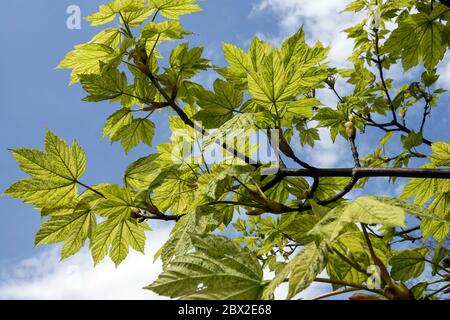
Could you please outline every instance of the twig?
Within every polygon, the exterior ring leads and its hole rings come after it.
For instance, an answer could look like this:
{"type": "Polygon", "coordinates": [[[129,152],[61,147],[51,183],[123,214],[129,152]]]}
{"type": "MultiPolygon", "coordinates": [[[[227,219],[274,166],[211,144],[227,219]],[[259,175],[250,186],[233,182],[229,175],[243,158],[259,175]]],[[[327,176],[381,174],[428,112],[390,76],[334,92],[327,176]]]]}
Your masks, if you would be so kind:
{"type": "Polygon", "coordinates": [[[342,288],[340,289],[319,295],[311,299],[312,300],[318,300],[333,296],[356,291],[362,290],[361,289],[355,288],[342,288]]]}

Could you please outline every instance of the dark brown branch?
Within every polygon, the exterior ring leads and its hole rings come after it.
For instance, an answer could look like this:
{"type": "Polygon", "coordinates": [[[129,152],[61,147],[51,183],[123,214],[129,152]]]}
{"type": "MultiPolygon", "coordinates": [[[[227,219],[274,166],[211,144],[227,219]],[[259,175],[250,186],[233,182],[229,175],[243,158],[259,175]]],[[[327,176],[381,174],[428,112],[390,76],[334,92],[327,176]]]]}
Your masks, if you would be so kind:
{"type": "Polygon", "coordinates": [[[352,155],[354,160],[355,166],[356,167],[361,167],[359,158],[359,154],[357,149],[355,141],[355,136],[349,138],[349,140],[351,145],[352,155]]]}
{"type": "Polygon", "coordinates": [[[397,122],[397,117],[396,113],[395,108],[392,101],[384,76],[380,51],[378,30],[374,28],[375,38],[375,48],[376,58],[377,56],[376,62],[378,69],[383,88],[384,91],[390,107],[394,122],[397,122]]]}
{"type": "Polygon", "coordinates": [[[341,199],[351,191],[356,184],[358,182],[359,178],[355,176],[353,176],[349,183],[344,187],[344,189],[334,196],[326,200],[324,200],[318,201],[318,204],[323,205],[327,205],[337,201],[341,199]]]}
{"type": "Polygon", "coordinates": [[[419,230],[420,230],[420,226],[416,226],[416,227],[409,229],[398,232],[395,233],[394,236],[400,236],[405,235],[412,232],[419,230]]]}
{"type": "Polygon", "coordinates": [[[146,220],[152,220],[173,221],[178,221],[186,214],[180,215],[167,215],[160,212],[152,213],[142,210],[133,210],[133,216],[141,222],[145,221],[146,220]]]}
{"type": "Polygon", "coordinates": [[[306,169],[296,169],[292,168],[280,169],[279,174],[285,177],[290,176],[313,177],[357,177],[358,179],[368,177],[393,177],[416,178],[427,178],[450,179],[450,169],[436,169],[414,168],[374,168],[363,167],[359,168],[318,168],[313,172],[306,169]]]}
{"type": "Polygon", "coordinates": [[[359,288],[341,288],[334,291],[321,294],[311,299],[312,300],[320,300],[325,298],[342,294],[356,291],[363,290],[359,288]]]}
{"type": "Polygon", "coordinates": [[[374,289],[369,289],[369,288],[365,286],[360,284],[352,283],[340,280],[334,279],[329,279],[317,277],[314,280],[314,282],[326,283],[330,284],[346,286],[347,287],[358,288],[358,289],[370,291],[375,293],[382,294],[382,290],[374,289]]]}
{"type": "MultiPolygon", "coordinates": [[[[384,125],[376,124],[372,119],[371,123],[375,126],[387,132],[392,131],[402,131],[409,134],[412,131],[404,125],[399,123],[397,118],[396,111],[385,80],[384,75],[382,63],[383,61],[381,57],[379,45],[379,40],[378,30],[376,29],[374,30],[375,36],[375,44],[376,64],[378,68],[380,79],[382,84],[383,90],[386,96],[392,114],[393,120],[389,125],[384,125]],[[390,129],[386,127],[391,126],[397,127],[394,129],[390,129]]],[[[423,138],[422,142],[430,146],[431,146],[432,142],[430,140],[423,138]]]]}
{"type": "Polygon", "coordinates": [[[423,132],[426,121],[427,116],[430,114],[430,101],[428,100],[426,100],[426,105],[425,103],[424,110],[422,120],[420,127],[419,132],[423,132]]]}

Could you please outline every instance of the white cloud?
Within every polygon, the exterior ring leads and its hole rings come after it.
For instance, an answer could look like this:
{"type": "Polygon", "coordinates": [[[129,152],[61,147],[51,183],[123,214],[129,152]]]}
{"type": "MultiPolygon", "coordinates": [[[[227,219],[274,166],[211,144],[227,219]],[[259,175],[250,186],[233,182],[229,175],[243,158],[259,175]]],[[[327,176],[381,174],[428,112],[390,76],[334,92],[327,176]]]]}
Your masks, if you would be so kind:
{"type": "Polygon", "coordinates": [[[167,238],[169,233],[169,229],[160,227],[156,230],[149,233],[146,247],[145,255],[131,250],[127,258],[118,268],[107,258],[94,268],[92,260],[87,248],[67,260],[60,262],[58,249],[53,248],[40,255],[20,261],[17,265],[7,271],[3,269],[0,284],[0,299],[148,299],[164,299],[148,290],[141,289],[154,281],[161,270],[161,262],[153,263],[153,255],[167,238]]]}
{"type": "MultiPolygon", "coordinates": [[[[272,41],[278,43],[297,30],[303,25],[309,40],[314,42],[318,40],[331,47],[330,58],[331,64],[340,67],[347,65],[346,59],[351,55],[353,46],[353,41],[348,39],[342,30],[354,24],[360,19],[359,15],[344,13],[341,12],[351,0],[338,1],[322,0],[261,0],[255,5],[251,14],[253,16],[264,11],[269,11],[274,13],[278,19],[278,36],[272,37],[272,41]]],[[[271,38],[267,34],[265,38],[271,38]]]]}
{"type": "Polygon", "coordinates": [[[450,53],[448,52],[447,52],[443,59],[438,65],[437,69],[437,73],[441,75],[438,81],[438,85],[444,87],[442,88],[446,89],[450,88],[450,53]]]}

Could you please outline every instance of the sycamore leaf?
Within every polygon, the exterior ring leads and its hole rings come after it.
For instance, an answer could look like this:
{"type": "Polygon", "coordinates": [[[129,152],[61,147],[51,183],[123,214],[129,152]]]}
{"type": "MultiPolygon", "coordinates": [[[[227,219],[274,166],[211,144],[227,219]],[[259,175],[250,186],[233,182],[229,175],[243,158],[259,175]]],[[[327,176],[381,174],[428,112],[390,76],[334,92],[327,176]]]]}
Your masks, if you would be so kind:
{"type": "Polygon", "coordinates": [[[439,166],[450,166],[450,142],[437,142],[432,144],[432,150],[433,152],[430,158],[434,165],[439,166]]]}
{"type": "Polygon", "coordinates": [[[361,197],[349,204],[336,207],[329,212],[310,230],[309,234],[317,237],[320,239],[325,239],[334,240],[344,229],[348,225],[354,223],[377,224],[394,227],[395,226],[404,226],[405,222],[405,210],[399,207],[390,205],[378,200],[374,197],[361,197]]]}
{"type": "Polygon", "coordinates": [[[124,72],[120,72],[116,69],[109,69],[99,74],[80,74],[79,76],[81,84],[83,88],[89,95],[82,100],[92,102],[97,102],[105,100],[111,100],[119,97],[123,95],[131,95],[127,92],[128,88],[127,78],[124,72]]]}
{"type": "Polygon", "coordinates": [[[344,212],[344,215],[349,222],[359,222],[367,224],[381,224],[385,226],[404,226],[405,222],[405,211],[401,208],[389,205],[379,201],[373,197],[360,197],[347,206],[344,212]]]}
{"type": "Polygon", "coordinates": [[[131,189],[139,190],[148,187],[154,175],[154,171],[158,171],[158,167],[154,160],[158,157],[158,154],[152,154],[150,155],[139,159],[131,164],[126,170],[124,176],[124,182],[127,187],[131,189]]]}
{"type": "Polygon", "coordinates": [[[108,28],[104,30],[103,30],[96,35],[91,39],[89,43],[95,43],[105,45],[114,49],[118,47],[121,41],[122,37],[122,35],[119,29],[115,28],[108,28]]]}
{"type": "Polygon", "coordinates": [[[91,236],[95,226],[96,222],[95,216],[88,206],[82,205],[74,209],[72,213],[59,216],[54,216],[42,224],[36,236],[35,243],[37,245],[49,244],[64,241],[61,254],[63,259],[68,257],[79,251],[82,247],[86,238],[91,236]]]}
{"type": "Polygon", "coordinates": [[[172,260],[174,256],[184,254],[192,248],[192,242],[189,234],[194,230],[198,234],[206,234],[211,231],[217,229],[222,224],[223,218],[223,212],[210,207],[206,208],[199,207],[199,208],[183,217],[178,221],[173,229],[169,238],[163,246],[159,249],[154,258],[155,262],[160,256],[164,267],[162,268],[166,268],[172,260]]]}
{"type": "MultiPolygon", "coordinates": [[[[344,233],[338,237],[335,241],[331,243],[331,248],[329,256],[328,254],[327,272],[330,278],[347,282],[360,284],[367,280],[367,273],[365,272],[373,263],[369,253],[366,241],[361,231],[355,228],[356,230],[344,233]],[[336,252],[347,257],[354,265],[358,265],[360,270],[356,269],[347,262],[342,259],[336,252]]],[[[369,236],[371,243],[376,255],[383,263],[387,264],[391,256],[390,248],[383,240],[370,235],[369,236]]],[[[336,284],[332,286],[335,289],[342,287],[336,284]]]]}
{"type": "Polygon", "coordinates": [[[26,203],[32,204],[38,208],[56,207],[67,204],[73,201],[77,193],[77,184],[67,180],[66,181],[62,180],[58,181],[36,178],[28,178],[16,182],[5,191],[5,194],[20,199],[26,203]]]}
{"type": "Polygon", "coordinates": [[[407,70],[417,65],[420,59],[428,70],[432,70],[443,57],[446,51],[446,45],[443,40],[445,31],[443,25],[438,21],[438,17],[449,11],[447,7],[441,6],[436,6],[434,10],[429,14],[423,12],[411,15],[400,21],[398,28],[395,29],[385,43],[383,50],[385,52],[401,56],[402,60],[403,68],[407,70]]]}
{"type": "Polygon", "coordinates": [[[178,19],[180,15],[188,14],[201,11],[201,9],[195,2],[198,0],[155,0],[151,2],[151,6],[159,12],[165,17],[169,19],[178,19]]]}
{"type": "Polygon", "coordinates": [[[154,189],[155,195],[153,199],[154,204],[161,210],[164,211],[170,208],[173,215],[183,214],[189,211],[195,203],[194,193],[196,189],[195,182],[197,178],[189,167],[178,170],[171,170],[166,174],[163,182],[154,189]]]}
{"type": "Polygon", "coordinates": [[[319,239],[326,239],[328,238],[332,240],[338,237],[338,236],[349,222],[348,221],[344,214],[345,210],[345,206],[337,206],[328,212],[308,233],[309,235],[317,237],[319,239]]]}
{"type": "Polygon", "coordinates": [[[400,197],[404,199],[415,196],[414,203],[418,205],[424,205],[432,196],[433,198],[436,188],[436,183],[437,183],[436,179],[430,179],[414,178],[409,180],[409,182],[405,185],[400,197]]]}
{"type": "Polygon", "coordinates": [[[176,256],[167,269],[159,276],[157,280],[145,288],[160,294],[171,297],[180,297],[184,299],[190,299],[237,300],[260,299],[264,282],[262,281],[263,274],[261,266],[256,256],[246,248],[242,248],[239,244],[220,236],[203,236],[191,235],[191,239],[196,252],[176,256]]]}
{"type": "Polygon", "coordinates": [[[317,128],[309,128],[307,129],[303,129],[299,130],[299,132],[300,142],[302,146],[307,145],[314,147],[316,141],[320,140],[320,137],[319,132],[317,128]]]}
{"type": "Polygon", "coordinates": [[[280,224],[278,227],[283,233],[300,244],[305,244],[311,242],[313,239],[311,235],[308,235],[308,232],[315,226],[317,222],[317,218],[311,215],[307,214],[289,213],[291,214],[284,214],[281,218],[280,224]]]}
{"type": "Polygon", "coordinates": [[[196,120],[202,121],[203,126],[207,128],[215,128],[219,127],[227,121],[231,119],[234,111],[240,107],[243,101],[243,92],[227,82],[217,79],[214,83],[214,92],[204,90],[199,93],[198,100],[198,104],[201,109],[195,116],[196,120]]]}
{"type": "Polygon", "coordinates": [[[421,223],[420,227],[421,227],[422,234],[425,239],[431,236],[437,240],[438,242],[442,242],[443,241],[447,238],[450,231],[450,223],[448,220],[440,219],[441,220],[436,219],[424,218],[421,223]]]}
{"type": "Polygon", "coordinates": [[[97,26],[105,24],[110,22],[115,19],[117,14],[122,13],[126,20],[131,26],[135,26],[150,16],[153,10],[145,4],[147,2],[144,0],[115,0],[103,5],[99,5],[99,11],[85,18],[87,21],[91,22],[91,26],[97,26]]]}
{"type": "Polygon", "coordinates": [[[190,32],[182,29],[181,23],[178,21],[172,21],[164,21],[159,23],[155,22],[150,22],[143,27],[142,32],[142,37],[150,39],[150,41],[156,41],[156,37],[160,41],[172,39],[182,39],[186,35],[192,34],[190,32]]]}
{"type": "Polygon", "coordinates": [[[420,276],[424,271],[425,267],[425,261],[426,257],[429,253],[428,248],[417,248],[415,249],[409,249],[403,250],[394,255],[390,260],[389,263],[392,267],[391,272],[392,277],[397,280],[402,281],[406,281],[412,278],[416,278],[420,276]]]}
{"type": "Polygon", "coordinates": [[[99,262],[109,253],[110,257],[117,267],[128,255],[130,245],[135,250],[144,253],[145,240],[146,238],[145,231],[150,229],[146,223],[139,223],[135,220],[131,220],[119,215],[111,217],[107,220],[100,223],[96,228],[91,241],[90,246],[91,253],[95,264],[99,262]]]}
{"type": "Polygon", "coordinates": [[[448,219],[450,212],[450,198],[445,192],[435,197],[435,200],[430,205],[429,210],[419,205],[409,203],[401,200],[381,197],[376,197],[376,199],[385,203],[405,209],[406,212],[417,217],[421,218],[421,229],[423,237],[426,239],[430,236],[434,237],[439,242],[444,240],[447,236],[450,229],[450,223],[448,219]]]}
{"type": "Polygon", "coordinates": [[[154,13],[154,9],[151,8],[151,4],[144,0],[131,0],[136,3],[135,6],[137,7],[129,6],[127,10],[122,10],[123,20],[131,27],[138,27],[154,13]]]}
{"type": "Polygon", "coordinates": [[[133,201],[132,197],[130,193],[126,188],[115,185],[107,185],[102,188],[101,193],[107,198],[99,200],[95,206],[94,211],[100,215],[108,217],[111,216],[119,216],[125,219],[131,216],[133,205],[133,201]]]}
{"type": "Polygon", "coordinates": [[[5,194],[18,198],[27,203],[31,203],[40,208],[47,207],[55,207],[71,203],[77,193],[77,186],[78,180],[85,172],[86,161],[85,154],[77,143],[73,142],[72,146],[68,146],[65,141],[61,139],[48,130],[45,139],[45,152],[34,149],[21,149],[11,150],[14,157],[18,162],[21,169],[25,172],[31,175],[31,177],[17,182],[5,191],[5,194]]]}
{"type": "Polygon", "coordinates": [[[223,46],[224,55],[226,60],[229,64],[229,67],[216,70],[229,81],[233,83],[238,85],[238,87],[244,89],[247,85],[247,74],[252,70],[250,58],[248,56],[242,49],[232,44],[225,43],[223,46]]]}
{"type": "Polygon", "coordinates": [[[196,47],[189,49],[189,43],[183,43],[178,46],[172,50],[169,60],[171,69],[167,69],[168,74],[173,76],[177,79],[187,79],[191,78],[197,74],[201,70],[206,70],[210,65],[207,59],[202,58],[203,47],[196,47]]]}
{"type": "Polygon", "coordinates": [[[287,299],[291,299],[297,294],[309,287],[319,273],[325,268],[326,262],[326,248],[325,244],[321,244],[319,247],[314,243],[310,243],[303,247],[302,251],[297,255],[288,263],[284,267],[269,284],[264,290],[263,299],[269,299],[273,296],[274,290],[289,277],[289,289],[287,299]]]}
{"type": "Polygon", "coordinates": [[[282,120],[288,121],[296,116],[301,116],[309,119],[313,117],[313,108],[317,107],[321,105],[320,101],[314,98],[302,98],[290,103],[286,105],[286,112],[282,120]]]}
{"type": "Polygon", "coordinates": [[[129,108],[122,108],[117,111],[110,116],[105,124],[103,128],[103,138],[109,135],[111,140],[115,138],[116,134],[124,127],[132,123],[133,121],[133,115],[129,108]]]}
{"type": "Polygon", "coordinates": [[[133,119],[132,122],[128,124],[121,127],[117,132],[111,139],[112,142],[117,142],[115,141],[121,140],[121,144],[125,152],[127,153],[141,142],[151,147],[155,128],[154,124],[150,120],[143,118],[138,119],[133,119]]]}
{"type": "Polygon", "coordinates": [[[80,74],[100,74],[100,62],[107,64],[108,63],[113,61],[116,57],[112,48],[106,45],[97,43],[89,43],[87,44],[77,45],[74,50],[67,54],[62,62],[56,67],[62,69],[72,69],[70,85],[78,83],[80,74]]]}

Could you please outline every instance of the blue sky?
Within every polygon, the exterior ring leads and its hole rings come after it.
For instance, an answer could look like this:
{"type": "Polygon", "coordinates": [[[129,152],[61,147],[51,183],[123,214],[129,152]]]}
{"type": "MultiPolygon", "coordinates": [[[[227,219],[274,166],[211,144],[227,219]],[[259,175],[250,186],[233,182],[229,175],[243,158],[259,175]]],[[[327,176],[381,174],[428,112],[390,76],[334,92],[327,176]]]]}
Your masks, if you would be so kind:
{"type": "MultiPolygon", "coordinates": [[[[106,140],[101,140],[101,129],[107,116],[116,110],[117,106],[106,103],[95,104],[82,102],[84,95],[78,84],[68,88],[69,72],[54,69],[64,55],[76,44],[87,41],[101,29],[89,27],[88,22],[83,22],[81,30],[70,30],[66,28],[66,10],[69,5],[80,5],[83,17],[93,12],[104,0],[48,0],[36,1],[15,0],[3,2],[0,17],[0,40],[4,48],[0,53],[0,118],[2,122],[0,129],[0,190],[7,188],[10,184],[24,176],[9,153],[7,148],[30,147],[42,148],[46,127],[69,141],[76,138],[87,154],[88,168],[83,182],[90,184],[105,182],[120,182],[123,171],[129,163],[141,156],[150,153],[153,149],[142,146],[125,156],[119,144],[112,145],[106,140]]],[[[357,18],[337,15],[345,6],[329,0],[207,0],[199,2],[205,11],[182,18],[184,28],[196,33],[189,40],[192,45],[205,45],[205,55],[217,64],[224,64],[221,48],[222,41],[246,47],[253,36],[258,35],[277,43],[304,23],[310,39],[319,40],[334,46],[330,60],[339,66],[345,65],[345,58],[351,50],[351,44],[338,31],[351,24],[357,18]]],[[[0,226],[0,297],[39,298],[39,289],[45,286],[45,295],[41,290],[40,297],[61,298],[108,298],[125,297],[111,293],[108,281],[96,282],[95,273],[90,273],[92,264],[86,251],[62,264],[66,270],[54,264],[58,259],[52,247],[33,247],[34,237],[41,221],[38,212],[12,198],[0,197],[0,211],[2,222],[0,226]],[[58,288],[58,276],[66,277],[68,271],[83,281],[92,283],[92,295],[83,295],[82,290],[68,286],[65,291],[58,288]]],[[[139,289],[154,277],[158,268],[148,262],[149,268],[156,270],[143,277],[129,276],[129,272],[140,266],[143,258],[132,255],[133,262],[116,270],[107,263],[99,267],[101,272],[111,274],[111,279],[123,283],[124,293],[133,298],[153,298],[139,289]]],[[[316,154],[305,154],[306,158],[318,165],[329,166],[343,166],[349,162],[347,146],[343,139],[334,146],[324,134],[324,141],[319,144],[316,154]]],[[[444,109],[435,116],[435,123],[429,135],[430,139],[448,140],[448,109],[444,109]]],[[[159,143],[167,139],[166,120],[167,114],[161,113],[153,118],[158,127],[154,142],[159,143]]],[[[155,250],[167,234],[167,227],[160,225],[161,229],[153,234],[150,251],[155,250]]],[[[398,187],[392,186],[377,191],[380,179],[371,184],[371,190],[379,194],[398,193],[398,187]]],[[[450,83],[448,64],[444,63],[440,66],[444,73],[442,85],[450,83]]],[[[197,78],[203,85],[211,85],[211,78],[207,75],[197,78]]],[[[323,101],[332,104],[336,100],[329,94],[324,92],[323,101]]],[[[363,152],[373,146],[363,143],[359,146],[363,152]]],[[[378,135],[374,134],[370,142],[378,135]]],[[[400,71],[394,68],[393,73],[400,71]]]]}

